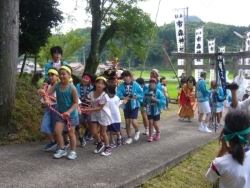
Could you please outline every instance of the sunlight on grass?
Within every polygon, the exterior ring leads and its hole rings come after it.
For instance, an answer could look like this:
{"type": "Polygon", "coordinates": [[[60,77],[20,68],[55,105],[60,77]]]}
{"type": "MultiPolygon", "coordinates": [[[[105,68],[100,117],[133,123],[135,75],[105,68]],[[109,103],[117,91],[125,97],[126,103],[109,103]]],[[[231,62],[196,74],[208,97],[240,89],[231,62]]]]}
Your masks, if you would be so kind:
{"type": "Polygon", "coordinates": [[[209,168],[210,164],[215,157],[220,146],[218,140],[216,140],[202,147],[197,151],[192,154],[185,160],[184,160],[174,167],[172,169],[166,170],[164,174],[158,176],[151,179],[139,187],[144,188],[153,188],[151,187],[160,188],[191,188],[189,187],[196,188],[209,188],[214,187],[214,188],[218,187],[218,183],[211,183],[205,180],[205,174],[209,168]]]}

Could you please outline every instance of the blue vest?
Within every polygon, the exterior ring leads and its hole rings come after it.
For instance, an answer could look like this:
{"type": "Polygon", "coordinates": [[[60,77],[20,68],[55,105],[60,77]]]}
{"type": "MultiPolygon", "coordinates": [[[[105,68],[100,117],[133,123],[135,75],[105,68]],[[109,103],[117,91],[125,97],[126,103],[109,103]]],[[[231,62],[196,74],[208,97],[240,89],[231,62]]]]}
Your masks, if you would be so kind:
{"type": "MultiPolygon", "coordinates": [[[[56,86],[57,103],[58,107],[58,112],[60,112],[62,114],[68,111],[72,106],[74,102],[73,103],[72,90],[73,84],[70,84],[68,88],[64,91],[61,91],[60,86],[61,83],[59,81],[56,86]]],[[[78,112],[76,108],[70,115],[70,118],[73,118],[78,116],[78,112]]]]}

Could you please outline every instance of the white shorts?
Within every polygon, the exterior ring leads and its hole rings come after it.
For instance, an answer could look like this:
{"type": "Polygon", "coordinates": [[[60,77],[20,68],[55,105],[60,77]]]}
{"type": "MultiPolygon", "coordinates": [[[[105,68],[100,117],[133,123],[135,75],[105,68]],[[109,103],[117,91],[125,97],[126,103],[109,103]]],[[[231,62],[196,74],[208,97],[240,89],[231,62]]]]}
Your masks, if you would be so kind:
{"type": "Polygon", "coordinates": [[[203,102],[198,102],[198,106],[199,112],[200,113],[206,114],[211,113],[211,109],[209,105],[209,102],[207,101],[203,102]]]}

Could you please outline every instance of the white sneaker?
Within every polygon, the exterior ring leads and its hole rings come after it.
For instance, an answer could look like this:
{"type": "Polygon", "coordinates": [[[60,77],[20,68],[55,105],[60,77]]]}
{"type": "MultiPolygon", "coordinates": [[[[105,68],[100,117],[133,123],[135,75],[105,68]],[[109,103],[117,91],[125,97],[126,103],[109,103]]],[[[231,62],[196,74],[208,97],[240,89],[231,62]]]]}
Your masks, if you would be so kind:
{"type": "Polygon", "coordinates": [[[63,157],[61,156],[66,156],[67,154],[67,153],[66,149],[58,149],[56,153],[54,154],[54,158],[56,158],[57,159],[63,157]]]}
{"type": "Polygon", "coordinates": [[[127,138],[126,140],[126,144],[131,144],[133,142],[132,138],[127,138]]]}
{"type": "Polygon", "coordinates": [[[204,129],[204,132],[211,133],[212,131],[208,129],[207,125],[204,129]]]}
{"type": "Polygon", "coordinates": [[[71,160],[74,160],[77,156],[76,152],[75,151],[71,151],[67,158],[71,160]]]}
{"type": "Polygon", "coordinates": [[[142,134],[145,135],[149,135],[149,130],[150,129],[146,128],[144,133],[142,134]]]}
{"type": "Polygon", "coordinates": [[[134,140],[138,140],[140,135],[140,131],[136,131],[138,132],[135,132],[134,140]]]}
{"type": "Polygon", "coordinates": [[[204,126],[202,125],[200,125],[198,129],[198,130],[203,132],[204,130],[204,126]]]}

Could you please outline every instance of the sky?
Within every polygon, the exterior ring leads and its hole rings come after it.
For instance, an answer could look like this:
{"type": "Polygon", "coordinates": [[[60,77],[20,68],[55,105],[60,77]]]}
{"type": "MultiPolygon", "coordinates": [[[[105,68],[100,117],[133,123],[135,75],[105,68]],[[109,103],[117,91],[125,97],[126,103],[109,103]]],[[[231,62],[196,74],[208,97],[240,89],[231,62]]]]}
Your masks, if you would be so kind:
{"type": "MultiPolygon", "coordinates": [[[[248,15],[250,0],[187,0],[149,0],[146,2],[141,2],[137,5],[146,12],[150,14],[152,20],[155,21],[155,18],[158,26],[164,25],[164,23],[168,24],[174,20],[174,9],[183,8],[188,8],[188,15],[193,16],[195,15],[205,22],[212,22],[230,25],[241,26],[250,26],[250,20],[248,15]],[[160,3],[158,14],[156,19],[156,17],[159,1],[160,3]]],[[[74,24],[64,23],[63,26],[63,31],[65,32],[70,29],[83,28],[90,26],[90,23],[86,22],[87,17],[84,9],[85,5],[85,1],[77,0],[78,4],[76,5],[76,0],[58,0],[61,4],[59,8],[65,13],[74,16],[75,19],[74,24]],[[76,6],[77,8],[75,11],[76,6]]]]}

